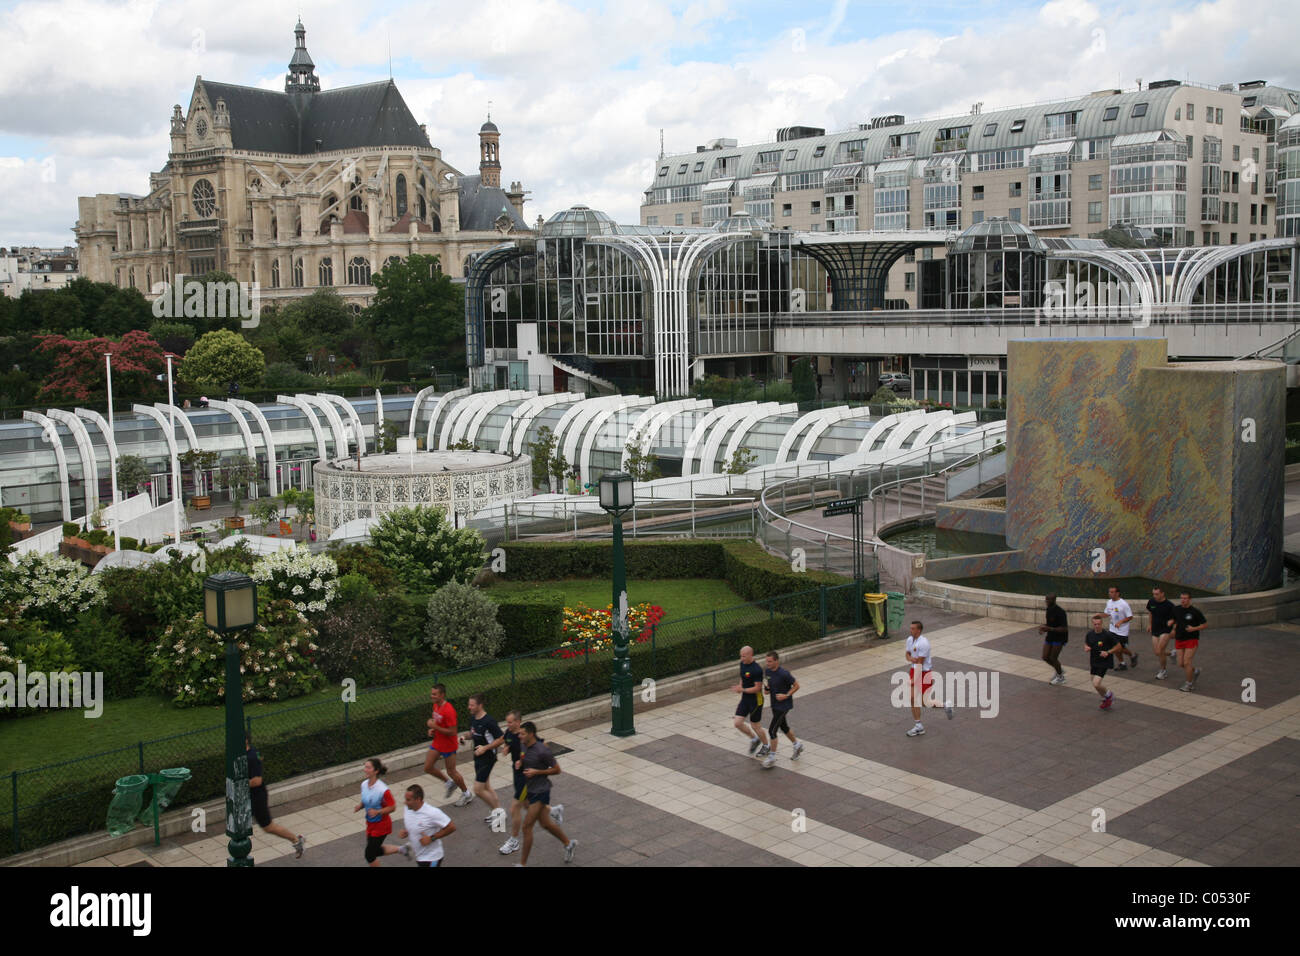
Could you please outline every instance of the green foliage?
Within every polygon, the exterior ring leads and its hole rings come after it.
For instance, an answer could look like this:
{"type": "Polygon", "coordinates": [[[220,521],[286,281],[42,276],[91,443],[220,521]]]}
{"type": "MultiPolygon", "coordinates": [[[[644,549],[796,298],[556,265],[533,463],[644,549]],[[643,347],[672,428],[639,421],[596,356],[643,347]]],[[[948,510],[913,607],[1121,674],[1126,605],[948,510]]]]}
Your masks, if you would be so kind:
{"type": "Polygon", "coordinates": [[[468,666],[494,660],[500,650],[504,637],[503,629],[497,618],[497,605],[483,592],[471,586],[452,581],[433,594],[428,605],[429,620],[426,629],[430,651],[448,658],[457,666],[468,666]]]}
{"type": "Polygon", "coordinates": [[[247,486],[259,476],[259,469],[257,461],[243,453],[228,459],[221,464],[220,471],[222,484],[231,491],[234,510],[237,516],[240,511],[240,507],[247,493],[247,486]]]}
{"type": "Polygon", "coordinates": [[[197,389],[224,390],[229,384],[252,385],[260,380],[266,367],[263,353],[238,334],[225,328],[202,335],[188,351],[180,365],[178,374],[182,381],[197,389]]]}
{"type": "Polygon", "coordinates": [[[289,362],[268,362],[264,371],[262,379],[263,388],[273,389],[317,389],[322,387],[323,381],[320,377],[300,369],[289,362]]]}
{"type": "Polygon", "coordinates": [[[745,473],[757,462],[757,455],[747,447],[741,446],[736,449],[723,471],[728,474],[737,475],[745,473]]]}
{"type": "Polygon", "coordinates": [[[886,385],[880,387],[868,400],[869,405],[890,405],[897,401],[898,397],[898,393],[886,385]]]}
{"type": "Polygon", "coordinates": [[[377,602],[379,598],[379,593],[373,584],[363,575],[356,573],[350,573],[338,577],[335,601],[335,606],[346,606],[362,602],[377,602]]]}
{"type": "Polygon", "coordinates": [[[275,498],[259,498],[250,509],[250,516],[261,524],[264,534],[267,526],[277,521],[279,514],[279,508],[275,498]]]}
{"type": "Polygon", "coordinates": [[[555,455],[557,439],[552,430],[549,426],[543,426],[538,432],[536,440],[529,444],[528,451],[531,458],[533,488],[544,487],[550,491],[551,461],[555,455]]]}
{"type": "Polygon", "coordinates": [[[624,470],[633,477],[634,481],[649,481],[663,476],[659,464],[658,457],[650,454],[643,453],[638,443],[630,439],[626,446],[627,463],[624,470]]]}
{"type": "Polygon", "coordinates": [[[443,371],[465,368],[464,292],[441,271],[438,256],[414,254],[399,262],[388,264],[371,278],[377,293],[362,317],[363,330],[377,342],[384,355],[389,357],[402,356],[415,360],[434,359],[443,371]]]}
{"type": "Polygon", "coordinates": [[[387,564],[382,554],[372,546],[361,544],[353,544],[344,547],[332,548],[329,553],[336,563],[340,577],[340,588],[346,576],[360,576],[366,580],[382,595],[400,588],[401,584],[392,568],[387,564]]]}
{"type": "Polygon", "coordinates": [[[793,382],[793,389],[796,400],[801,402],[812,401],[816,399],[816,376],[809,359],[805,357],[797,360],[793,368],[792,376],[793,382]]]}
{"type": "MultiPolygon", "coordinates": [[[[258,625],[238,637],[244,701],[281,700],[305,694],[323,685],[325,678],[314,660],[316,631],[289,602],[274,602],[261,612],[258,625]]],[[[169,626],[155,647],[149,665],[148,685],[172,699],[179,706],[213,705],[224,701],[224,641],[206,626],[201,612],[169,626]]]]}
{"type": "Polygon", "coordinates": [[[117,480],[120,491],[129,496],[139,491],[141,486],[151,478],[151,471],[142,457],[128,454],[119,456],[117,470],[117,480]]]}
{"type": "Polygon", "coordinates": [[[100,579],[79,562],[56,555],[30,552],[21,556],[6,575],[0,578],[0,606],[17,605],[22,607],[24,615],[55,628],[61,628],[75,619],[76,615],[102,603],[104,599],[100,579]]]}
{"type": "Polygon", "coordinates": [[[456,529],[451,526],[441,509],[424,506],[412,508],[399,508],[385,513],[371,533],[371,544],[394,572],[401,583],[412,592],[430,592],[451,581],[469,583],[483,566],[483,538],[473,529],[456,529]]]}
{"type": "MultiPolygon", "coordinates": [[[[512,581],[551,581],[569,578],[604,578],[612,575],[612,545],[607,542],[507,542],[498,545],[505,550],[507,578],[512,581]]],[[[720,542],[703,540],[674,540],[670,541],[635,541],[625,544],[624,552],[628,577],[634,579],[719,578],[723,567],[722,546],[720,542]]]]}
{"type": "Polygon", "coordinates": [[[74,537],[79,537],[83,531],[77,522],[63,522],[62,527],[62,533],[65,538],[74,537]]]}
{"type": "Polygon", "coordinates": [[[503,657],[556,647],[563,641],[563,611],[565,604],[564,596],[558,593],[520,594],[505,593],[499,596],[494,588],[493,597],[497,602],[497,619],[503,628],[504,642],[501,651],[503,657]]]}
{"type": "Polygon", "coordinates": [[[150,336],[167,352],[182,355],[193,345],[196,339],[196,333],[194,327],[187,323],[166,319],[153,322],[148,329],[150,336]]]}
{"type": "Polygon", "coordinates": [[[135,696],[139,691],[147,672],[146,664],[148,645],[132,639],[121,619],[102,608],[97,608],[80,616],[75,624],[65,632],[84,670],[103,673],[105,696],[109,699],[122,699],[135,696]]]}
{"type": "MultiPolygon", "coordinates": [[[[336,683],[350,677],[361,687],[382,683],[390,679],[399,666],[391,644],[381,626],[377,595],[371,590],[369,594],[336,601],[319,625],[317,662],[328,680],[336,683]]],[[[369,583],[359,576],[350,574],[351,579],[369,587],[369,583]]]]}
{"type": "Polygon", "coordinates": [[[397,447],[396,442],[401,433],[401,429],[397,422],[392,420],[385,420],[383,426],[379,442],[379,448],[378,450],[380,454],[390,454],[395,452],[397,447]]]}

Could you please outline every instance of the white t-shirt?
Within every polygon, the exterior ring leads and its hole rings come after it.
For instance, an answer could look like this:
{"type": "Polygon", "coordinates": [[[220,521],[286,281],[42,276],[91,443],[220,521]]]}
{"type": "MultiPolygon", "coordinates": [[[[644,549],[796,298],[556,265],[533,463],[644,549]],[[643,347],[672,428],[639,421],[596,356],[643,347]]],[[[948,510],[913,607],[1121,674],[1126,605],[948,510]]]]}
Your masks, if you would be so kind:
{"type": "Polygon", "coordinates": [[[420,838],[424,836],[430,836],[444,828],[451,822],[448,816],[428,802],[424,802],[418,810],[405,809],[404,827],[408,832],[408,840],[413,858],[420,862],[434,862],[443,858],[443,851],[441,840],[433,840],[429,845],[421,845],[420,838]]]}
{"type": "Polygon", "coordinates": [[[905,649],[907,653],[923,659],[922,672],[929,672],[932,667],[931,648],[930,643],[924,635],[913,637],[909,635],[907,639],[905,649]]]}
{"type": "Polygon", "coordinates": [[[1110,631],[1120,636],[1125,637],[1129,635],[1130,622],[1122,624],[1117,623],[1133,616],[1130,605],[1122,599],[1108,601],[1105,609],[1111,620],[1110,631]]]}

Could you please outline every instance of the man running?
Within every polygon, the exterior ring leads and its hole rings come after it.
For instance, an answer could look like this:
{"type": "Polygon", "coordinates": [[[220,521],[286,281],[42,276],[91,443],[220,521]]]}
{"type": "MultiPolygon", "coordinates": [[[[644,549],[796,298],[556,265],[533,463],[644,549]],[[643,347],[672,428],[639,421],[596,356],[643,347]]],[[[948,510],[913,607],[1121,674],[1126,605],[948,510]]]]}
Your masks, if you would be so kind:
{"type": "Polygon", "coordinates": [[[427,723],[432,741],[424,766],[424,771],[445,783],[445,797],[450,797],[458,787],[463,793],[454,806],[466,806],[472,801],[474,795],[468,791],[462,776],[456,769],[456,755],[459,748],[459,739],[457,735],[458,718],[454,707],[447,701],[445,684],[436,684],[431,689],[432,717],[427,723]],[[446,774],[437,768],[437,761],[444,760],[446,774]]]}
{"type": "Polygon", "coordinates": [[[1184,692],[1190,692],[1195,690],[1196,681],[1202,670],[1193,667],[1193,661],[1198,650],[1200,632],[1207,628],[1207,621],[1202,612],[1191,604],[1191,595],[1183,591],[1180,596],[1180,605],[1175,611],[1174,619],[1176,627],[1175,644],[1178,666],[1184,670],[1186,681],[1179,689],[1184,692]]]}
{"type": "Polygon", "coordinates": [[[1103,680],[1114,664],[1114,658],[1120,645],[1115,634],[1105,629],[1105,618],[1099,613],[1092,616],[1092,630],[1086,635],[1085,644],[1090,653],[1090,666],[1093,687],[1101,697],[1100,709],[1107,710],[1113,705],[1113,692],[1106,689],[1103,680]]]}
{"type": "Polygon", "coordinates": [[[533,826],[540,821],[542,828],[553,835],[564,847],[564,863],[572,862],[576,845],[576,840],[570,840],[559,825],[540,811],[550,803],[551,787],[549,777],[560,773],[561,769],[545,744],[537,737],[535,724],[529,721],[521,724],[521,737],[524,748],[521,760],[522,775],[527,779],[526,797],[527,807],[523,825],[523,845],[520,865],[526,865],[531,850],[533,826]]]}
{"type": "MultiPolygon", "coordinates": [[[[507,713],[505,731],[501,738],[493,744],[493,748],[502,747],[507,750],[513,774],[513,797],[510,804],[511,834],[498,851],[503,855],[508,855],[520,849],[521,845],[519,838],[522,825],[523,810],[526,806],[528,778],[522,773],[522,756],[524,748],[522,740],[522,718],[519,711],[512,710],[507,713]]],[[[550,818],[558,824],[563,822],[563,803],[550,806],[550,818]]]]}
{"type": "Polygon", "coordinates": [[[797,760],[805,747],[790,729],[787,718],[793,707],[793,696],[800,686],[794,675],[780,665],[779,654],[775,651],[768,651],[765,658],[767,687],[773,715],[769,728],[770,744],[768,753],[762,765],[766,770],[775,765],[779,731],[783,731],[793,744],[792,760],[797,760]]]}
{"type": "Polygon", "coordinates": [[[735,728],[749,738],[749,754],[753,756],[757,752],[759,757],[767,757],[770,752],[766,733],[761,724],[764,703],[763,690],[763,668],[754,660],[752,647],[746,646],[740,650],[740,682],[731,689],[741,695],[733,720],[735,728]]]}
{"type": "Polygon", "coordinates": [[[253,818],[263,831],[287,840],[293,845],[297,858],[302,858],[305,847],[305,839],[301,834],[295,835],[281,825],[273,822],[269,809],[268,791],[264,781],[264,771],[260,756],[252,744],[251,736],[246,733],[245,739],[250,801],[253,818]]]}
{"type": "MultiPolygon", "coordinates": [[[[905,645],[905,655],[909,665],[909,687],[911,699],[911,709],[915,724],[906,734],[910,737],[915,737],[925,734],[925,729],[921,721],[921,708],[933,685],[931,644],[923,634],[923,623],[915,619],[909,626],[909,636],[905,645]]],[[[944,708],[948,719],[954,718],[951,702],[946,702],[944,708]]],[[[936,699],[932,706],[940,706],[936,699]]]]}
{"type": "Polygon", "coordinates": [[[1068,622],[1066,613],[1056,603],[1057,598],[1054,593],[1045,596],[1046,614],[1046,624],[1038,627],[1039,632],[1044,635],[1042,654],[1042,660],[1054,668],[1055,676],[1048,682],[1053,685],[1063,685],[1066,679],[1058,658],[1068,639],[1068,622]]]}
{"type": "Polygon", "coordinates": [[[1152,597],[1146,604],[1149,616],[1148,629],[1152,636],[1152,645],[1159,662],[1159,669],[1154,678],[1160,680],[1167,679],[1167,659],[1169,655],[1170,640],[1175,630],[1174,618],[1175,614],[1175,606],[1167,599],[1164,590],[1158,586],[1152,589],[1152,597]]]}
{"type": "Polygon", "coordinates": [[[484,708],[485,697],[481,692],[468,697],[468,706],[472,719],[470,733],[459,738],[463,742],[471,738],[473,745],[475,776],[474,794],[483,799],[490,809],[485,821],[490,825],[493,819],[493,813],[500,809],[499,800],[489,782],[490,775],[497,760],[495,743],[503,737],[500,727],[484,708]]]}
{"type": "Polygon", "coordinates": [[[425,802],[423,787],[412,784],[405,793],[405,806],[404,827],[399,834],[399,838],[410,841],[402,846],[401,851],[405,856],[413,856],[418,867],[440,867],[444,855],[441,839],[455,831],[455,824],[439,809],[425,802]]]}
{"type": "Polygon", "coordinates": [[[1108,589],[1109,599],[1104,609],[1110,618],[1110,632],[1114,635],[1119,646],[1114,653],[1118,663],[1116,669],[1120,671],[1127,670],[1129,665],[1122,660],[1126,656],[1131,657],[1133,667],[1137,667],[1138,655],[1128,650],[1130,623],[1133,617],[1131,607],[1120,595],[1120,589],[1114,585],[1108,589]]]}

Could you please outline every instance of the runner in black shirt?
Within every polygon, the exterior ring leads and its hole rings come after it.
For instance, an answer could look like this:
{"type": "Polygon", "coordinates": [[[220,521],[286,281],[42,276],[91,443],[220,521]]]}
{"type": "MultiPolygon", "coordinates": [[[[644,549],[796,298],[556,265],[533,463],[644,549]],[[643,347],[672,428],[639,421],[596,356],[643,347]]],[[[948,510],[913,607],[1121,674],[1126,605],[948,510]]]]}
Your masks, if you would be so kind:
{"type": "Polygon", "coordinates": [[[1059,661],[1059,655],[1068,639],[1068,623],[1066,613],[1056,603],[1056,594],[1050,594],[1045,597],[1046,613],[1046,625],[1040,625],[1038,629],[1044,636],[1042,659],[1054,668],[1055,676],[1048,682],[1053,685],[1062,685],[1066,679],[1059,661]]]}
{"type": "Polygon", "coordinates": [[[763,687],[764,669],[754,660],[752,647],[746,646],[740,650],[740,670],[741,682],[732,687],[732,691],[741,695],[733,720],[734,726],[750,739],[748,754],[766,757],[770,752],[767,735],[761,724],[764,702],[763,687]]]}
{"type": "Polygon", "coordinates": [[[1090,669],[1094,688],[1102,699],[1099,709],[1108,710],[1113,702],[1113,693],[1105,688],[1103,681],[1114,664],[1113,653],[1120,643],[1114,634],[1105,629],[1105,616],[1095,613],[1092,618],[1092,630],[1086,635],[1085,644],[1090,654],[1090,669]]]}
{"type": "Polygon", "coordinates": [[[245,734],[247,767],[252,815],[263,831],[285,839],[293,845],[297,858],[302,858],[305,846],[305,839],[301,834],[295,835],[281,825],[273,822],[269,809],[268,791],[264,779],[264,770],[260,756],[252,744],[250,735],[245,734]]]}
{"type": "MultiPolygon", "coordinates": [[[[522,845],[519,838],[521,833],[523,813],[527,799],[526,793],[528,780],[522,772],[522,759],[524,748],[522,737],[522,716],[518,710],[512,710],[507,713],[505,730],[501,738],[490,746],[504,748],[508,754],[513,774],[513,798],[510,805],[511,835],[499,849],[499,853],[506,855],[518,851],[522,845]]],[[[563,819],[563,803],[550,806],[550,818],[559,824],[563,819]]]]}
{"type": "Polygon", "coordinates": [[[797,760],[805,747],[789,727],[788,716],[794,705],[793,696],[799,689],[799,683],[791,673],[779,664],[779,654],[775,651],[768,651],[765,662],[765,675],[773,717],[769,727],[770,752],[761,766],[770,769],[775,764],[778,733],[783,731],[793,744],[791,759],[797,760]]]}
{"type": "Polygon", "coordinates": [[[472,718],[470,733],[460,735],[461,744],[472,738],[475,773],[474,793],[486,802],[491,810],[485,820],[490,826],[500,806],[498,799],[488,780],[497,760],[495,742],[504,736],[496,722],[485,710],[485,697],[481,692],[468,697],[468,708],[472,718]]]}
{"type": "Polygon", "coordinates": [[[1195,683],[1201,672],[1200,668],[1194,668],[1193,661],[1199,646],[1200,632],[1207,627],[1206,619],[1202,612],[1191,605],[1191,597],[1186,591],[1180,595],[1180,606],[1175,609],[1174,620],[1176,629],[1175,642],[1178,665],[1184,669],[1186,681],[1179,689],[1184,692],[1195,691],[1195,683]]]}
{"type": "Polygon", "coordinates": [[[1156,586],[1152,591],[1152,599],[1148,600],[1146,607],[1149,615],[1148,629],[1152,636],[1153,649],[1159,660],[1159,670],[1154,677],[1163,681],[1167,676],[1167,660],[1169,653],[1169,642],[1174,630],[1174,619],[1175,607],[1166,597],[1162,588],[1156,586]]]}

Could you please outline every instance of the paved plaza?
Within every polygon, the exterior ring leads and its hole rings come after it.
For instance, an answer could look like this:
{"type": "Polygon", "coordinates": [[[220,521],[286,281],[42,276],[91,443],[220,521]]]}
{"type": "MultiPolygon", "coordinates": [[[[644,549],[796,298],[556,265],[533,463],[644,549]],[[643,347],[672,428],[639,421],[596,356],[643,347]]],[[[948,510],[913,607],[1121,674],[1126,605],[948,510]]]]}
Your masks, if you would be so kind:
{"type": "MultiPolygon", "coordinates": [[[[1207,632],[1197,663],[1204,669],[1195,693],[1181,693],[1178,673],[1156,682],[1153,655],[1142,653],[1139,668],[1107,678],[1117,698],[1113,710],[1101,711],[1089,680],[1082,632],[1075,628],[1062,656],[1068,683],[1049,687],[1050,668],[1039,659],[1041,638],[1034,627],[909,605],[908,616],[922,618],[933,645],[935,671],[997,673],[996,716],[982,717],[976,706],[958,707],[951,722],[938,710],[925,714],[926,735],[909,739],[910,712],[891,703],[891,676],[906,669],[901,639],[875,640],[791,664],[801,686],[790,723],[807,748],[796,762],[783,738],[776,768],[763,770],[730,724],[736,701],[729,679],[704,692],[640,707],[634,738],[613,738],[606,719],[539,729],[543,738],[566,748],[552,792],[566,806],[564,828],[579,844],[573,866],[889,865],[894,866],[1276,866],[1300,864],[1300,625],[1288,623],[1207,632]],[[1246,680],[1254,681],[1255,703],[1242,702],[1246,680]]],[[[362,820],[354,812],[358,784],[273,809],[277,821],[308,838],[307,855],[296,861],[287,843],[255,830],[253,856],[260,867],[364,866],[362,820]]],[[[504,837],[482,822],[488,810],[477,800],[467,808],[445,808],[459,829],[444,841],[447,866],[509,866],[520,858],[496,852],[504,837]]],[[[219,834],[187,836],[120,852],[82,865],[225,866],[226,838],[219,834]]],[[[399,801],[393,830],[401,830],[401,791],[416,781],[440,804],[441,786],[414,767],[387,778],[399,801]]],[[[560,844],[538,827],[530,866],[563,866],[560,844]]],[[[499,762],[493,777],[501,800],[509,799],[507,766],[499,762]]],[[[387,857],[384,865],[413,866],[402,857],[387,857]]],[[[1135,649],[1149,648],[1147,637],[1135,633],[1135,649]]]]}

